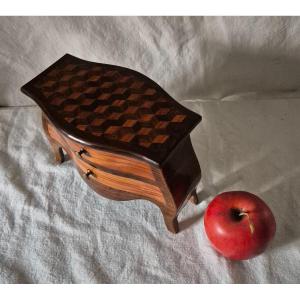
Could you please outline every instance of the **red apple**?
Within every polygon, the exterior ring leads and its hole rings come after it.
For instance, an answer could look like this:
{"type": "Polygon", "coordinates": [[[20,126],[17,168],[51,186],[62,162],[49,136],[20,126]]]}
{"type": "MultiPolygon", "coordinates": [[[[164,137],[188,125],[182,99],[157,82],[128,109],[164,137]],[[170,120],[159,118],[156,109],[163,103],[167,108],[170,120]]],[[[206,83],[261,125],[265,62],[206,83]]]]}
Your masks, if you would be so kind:
{"type": "Polygon", "coordinates": [[[274,235],[276,230],[276,225],[274,217],[270,209],[260,198],[253,194],[242,191],[231,191],[222,193],[215,197],[207,207],[204,218],[204,225],[207,236],[213,246],[219,253],[228,258],[236,260],[243,260],[251,258],[263,252],[274,235]]]}

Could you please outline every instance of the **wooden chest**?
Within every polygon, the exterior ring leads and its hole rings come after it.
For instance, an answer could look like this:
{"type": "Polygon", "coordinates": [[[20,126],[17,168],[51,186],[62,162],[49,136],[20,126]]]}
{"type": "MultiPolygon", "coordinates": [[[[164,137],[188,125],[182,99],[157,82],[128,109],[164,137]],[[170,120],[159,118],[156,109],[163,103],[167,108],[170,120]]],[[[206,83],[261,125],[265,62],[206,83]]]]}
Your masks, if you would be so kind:
{"type": "Polygon", "coordinates": [[[157,205],[162,212],[167,228],[175,234],[179,230],[177,217],[180,210],[190,198],[198,204],[196,188],[201,176],[200,167],[190,141],[190,132],[201,120],[201,116],[187,109],[178,103],[157,84],[141,73],[123,67],[89,62],[67,54],[21,88],[24,93],[36,101],[43,111],[43,126],[58,162],[63,162],[66,154],[72,159],[79,173],[89,186],[101,195],[114,200],[146,199],[157,205]]]}

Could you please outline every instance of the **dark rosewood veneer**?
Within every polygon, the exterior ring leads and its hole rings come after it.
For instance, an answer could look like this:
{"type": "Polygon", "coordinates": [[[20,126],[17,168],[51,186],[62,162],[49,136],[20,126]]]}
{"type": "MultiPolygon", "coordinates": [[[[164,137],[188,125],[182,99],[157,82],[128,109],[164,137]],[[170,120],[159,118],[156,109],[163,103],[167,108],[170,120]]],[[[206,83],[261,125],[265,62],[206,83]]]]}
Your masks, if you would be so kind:
{"type": "Polygon", "coordinates": [[[190,140],[190,132],[201,120],[201,116],[187,109],[178,103],[157,84],[146,76],[130,69],[118,66],[89,62],[67,54],[21,88],[23,92],[37,102],[43,112],[43,126],[58,162],[63,162],[64,156],[63,149],[74,162],[81,176],[95,191],[104,196],[116,200],[147,199],[155,204],[161,209],[167,228],[174,233],[179,231],[177,217],[179,212],[188,200],[192,199],[194,203],[198,203],[196,188],[201,176],[201,170],[190,140]]]}

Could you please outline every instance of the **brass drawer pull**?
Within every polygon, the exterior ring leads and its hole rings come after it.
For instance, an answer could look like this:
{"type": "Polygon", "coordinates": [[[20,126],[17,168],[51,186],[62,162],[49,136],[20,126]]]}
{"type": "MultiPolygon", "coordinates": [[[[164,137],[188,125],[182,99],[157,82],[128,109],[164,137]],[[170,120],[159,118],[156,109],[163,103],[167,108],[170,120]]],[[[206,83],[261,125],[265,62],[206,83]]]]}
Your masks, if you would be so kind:
{"type": "Polygon", "coordinates": [[[79,151],[75,151],[75,153],[78,157],[82,157],[82,153],[83,154],[88,152],[84,149],[82,147],[79,151]]]}
{"type": "Polygon", "coordinates": [[[90,169],[86,169],[88,170],[84,173],[85,178],[88,179],[89,179],[90,175],[91,176],[95,177],[95,175],[90,169]]]}

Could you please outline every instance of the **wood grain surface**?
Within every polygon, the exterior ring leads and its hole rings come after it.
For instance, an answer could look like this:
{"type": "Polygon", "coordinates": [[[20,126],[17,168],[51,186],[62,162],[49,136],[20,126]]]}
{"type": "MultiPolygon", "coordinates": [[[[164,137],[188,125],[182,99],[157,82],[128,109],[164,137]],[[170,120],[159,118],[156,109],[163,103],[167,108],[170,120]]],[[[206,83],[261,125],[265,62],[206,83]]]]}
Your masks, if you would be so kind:
{"type": "Polygon", "coordinates": [[[141,158],[145,158],[160,165],[177,146],[201,120],[201,116],[189,110],[177,102],[156,83],[145,75],[130,69],[122,67],[86,61],[67,54],[21,88],[23,92],[37,102],[56,128],[62,129],[71,137],[85,145],[89,145],[93,148],[102,145],[112,149],[125,151],[130,154],[141,158]]]}
{"type": "Polygon", "coordinates": [[[43,126],[54,152],[56,160],[62,163],[64,159],[62,149],[64,150],[73,161],[78,171],[87,184],[100,194],[111,199],[118,200],[146,199],[151,201],[161,209],[167,227],[171,232],[175,233],[179,231],[179,227],[177,217],[180,211],[190,198],[195,204],[199,203],[195,190],[195,187],[199,181],[201,176],[201,172],[200,167],[192,147],[189,137],[185,138],[179,146],[165,162],[163,166],[154,165],[146,161],[141,160],[123,155],[89,147],[71,139],[55,128],[53,124],[43,114],[43,126]]]}

